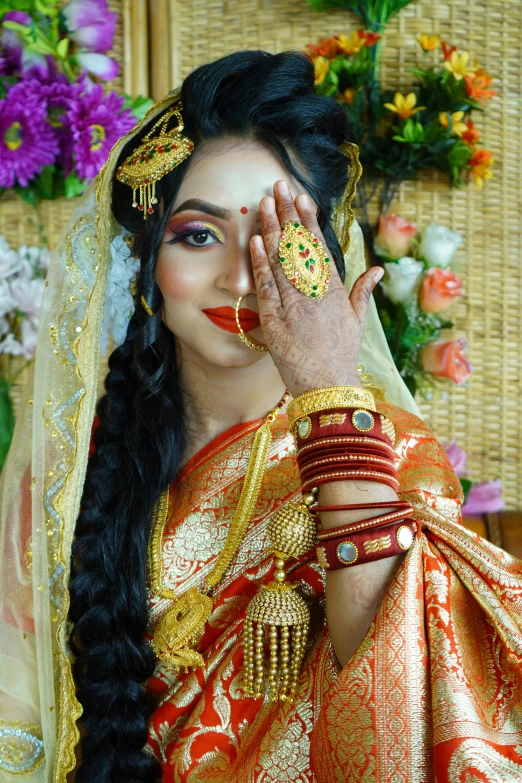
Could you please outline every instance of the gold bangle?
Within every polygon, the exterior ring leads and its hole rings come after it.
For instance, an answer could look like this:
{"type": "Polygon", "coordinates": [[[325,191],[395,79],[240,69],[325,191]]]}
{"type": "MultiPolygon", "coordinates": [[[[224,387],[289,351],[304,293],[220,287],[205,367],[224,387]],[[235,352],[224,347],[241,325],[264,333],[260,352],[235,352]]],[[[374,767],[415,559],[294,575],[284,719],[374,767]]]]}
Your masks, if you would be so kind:
{"type": "Polygon", "coordinates": [[[374,396],[369,391],[361,387],[353,386],[335,386],[319,389],[315,389],[300,395],[288,405],[287,412],[290,428],[302,417],[318,411],[334,408],[343,408],[360,407],[376,412],[374,396]]]}

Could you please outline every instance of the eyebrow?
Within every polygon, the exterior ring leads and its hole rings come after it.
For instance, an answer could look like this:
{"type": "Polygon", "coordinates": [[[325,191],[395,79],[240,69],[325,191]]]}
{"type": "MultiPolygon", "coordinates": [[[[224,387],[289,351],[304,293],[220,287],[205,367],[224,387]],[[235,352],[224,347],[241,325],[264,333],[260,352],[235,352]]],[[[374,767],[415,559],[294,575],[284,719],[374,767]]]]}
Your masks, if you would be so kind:
{"type": "MultiPolygon", "coordinates": [[[[229,220],[233,217],[234,213],[232,211],[206,201],[198,199],[187,199],[171,213],[171,218],[180,212],[187,210],[192,210],[204,212],[208,214],[222,219],[229,220]]],[[[255,217],[259,222],[260,218],[259,213],[256,213],[255,217]]]]}

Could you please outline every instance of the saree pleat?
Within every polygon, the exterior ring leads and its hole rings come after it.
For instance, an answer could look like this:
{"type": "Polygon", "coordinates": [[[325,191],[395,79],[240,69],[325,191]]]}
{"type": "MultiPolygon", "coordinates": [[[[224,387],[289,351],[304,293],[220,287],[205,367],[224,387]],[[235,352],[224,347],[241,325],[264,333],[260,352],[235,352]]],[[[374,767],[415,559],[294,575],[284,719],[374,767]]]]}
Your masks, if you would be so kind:
{"type": "MultiPolygon", "coordinates": [[[[150,724],[149,749],[162,762],[164,783],[256,783],[267,782],[328,783],[338,781],[353,783],[514,783],[522,778],[522,563],[461,526],[462,490],[440,443],[419,418],[391,405],[378,402],[378,409],[393,421],[397,434],[395,448],[401,498],[411,503],[421,532],[403,561],[356,653],[341,671],[331,647],[324,607],[325,574],[310,554],[291,564],[291,576],[311,608],[312,626],[296,701],[280,703],[243,696],[241,632],[248,603],[259,587],[271,579],[274,564],[267,554],[267,520],[282,504],[300,497],[294,446],[283,416],[274,425],[268,465],[256,511],[235,559],[214,593],[214,609],[198,649],[206,660],[205,670],[175,673],[160,662],[147,687],[158,703],[150,724]]],[[[222,547],[241,487],[253,437],[258,421],[230,429],[191,460],[172,487],[169,516],[163,541],[165,583],[180,594],[201,582],[222,547]]],[[[169,602],[150,594],[150,632],[169,602]]]]}

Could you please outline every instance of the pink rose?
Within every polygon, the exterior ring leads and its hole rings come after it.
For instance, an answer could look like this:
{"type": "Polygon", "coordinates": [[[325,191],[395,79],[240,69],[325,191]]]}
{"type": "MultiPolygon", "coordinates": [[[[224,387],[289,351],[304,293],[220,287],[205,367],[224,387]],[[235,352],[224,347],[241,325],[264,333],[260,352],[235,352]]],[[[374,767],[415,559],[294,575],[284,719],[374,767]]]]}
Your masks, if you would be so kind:
{"type": "Polygon", "coordinates": [[[460,448],[454,439],[449,445],[445,446],[445,450],[449,460],[457,476],[465,476],[467,472],[467,454],[465,450],[460,448]]]}
{"type": "Polygon", "coordinates": [[[422,310],[429,313],[437,313],[448,309],[455,298],[462,296],[463,292],[463,287],[462,280],[450,270],[435,267],[428,270],[423,282],[420,294],[419,303],[422,310]]]}
{"type": "Polygon", "coordinates": [[[467,516],[478,515],[485,513],[496,513],[504,507],[504,503],[501,496],[502,488],[500,479],[488,482],[472,485],[469,491],[466,503],[462,508],[462,514],[467,516]]]}
{"type": "Polygon", "coordinates": [[[424,369],[437,376],[448,378],[458,385],[464,382],[470,374],[472,367],[464,353],[467,343],[464,337],[456,340],[431,344],[423,348],[421,352],[421,362],[424,369]]]}
{"type": "Polygon", "coordinates": [[[375,240],[375,249],[378,254],[382,255],[386,255],[394,259],[398,259],[404,256],[407,256],[411,245],[411,240],[417,235],[418,231],[416,225],[397,215],[381,215],[379,219],[379,232],[375,240]]]}

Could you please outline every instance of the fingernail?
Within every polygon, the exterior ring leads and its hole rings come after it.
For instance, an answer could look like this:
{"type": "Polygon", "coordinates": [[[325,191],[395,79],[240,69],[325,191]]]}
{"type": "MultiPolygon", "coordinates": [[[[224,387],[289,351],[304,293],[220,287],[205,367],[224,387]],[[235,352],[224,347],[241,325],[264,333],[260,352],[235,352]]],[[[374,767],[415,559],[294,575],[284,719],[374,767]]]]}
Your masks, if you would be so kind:
{"type": "Polygon", "coordinates": [[[374,271],[372,276],[373,278],[374,283],[376,284],[380,281],[384,274],[384,270],[381,268],[379,268],[374,271]]]}
{"type": "Polygon", "coordinates": [[[307,210],[310,206],[310,201],[309,197],[305,194],[299,194],[296,199],[297,205],[297,206],[302,208],[307,210]]]}
{"type": "Polygon", "coordinates": [[[285,182],[287,181],[279,181],[278,184],[278,191],[281,195],[285,196],[289,196],[290,194],[289,188],[287,183],[285,182]]]}
{"type": "Polygon", "coordinates": [[[254,235],[252,238],[252,242],[256,249],[261,250],[263,247],[263,241],[260,235],[254,235]]]}
{"type": "Polygon", "coordinates": [[[269,197],[266,197],[261,203],[263,211],[268,214],[272,214],[275,213],[275,202],[273,198],[269,197]]]}

